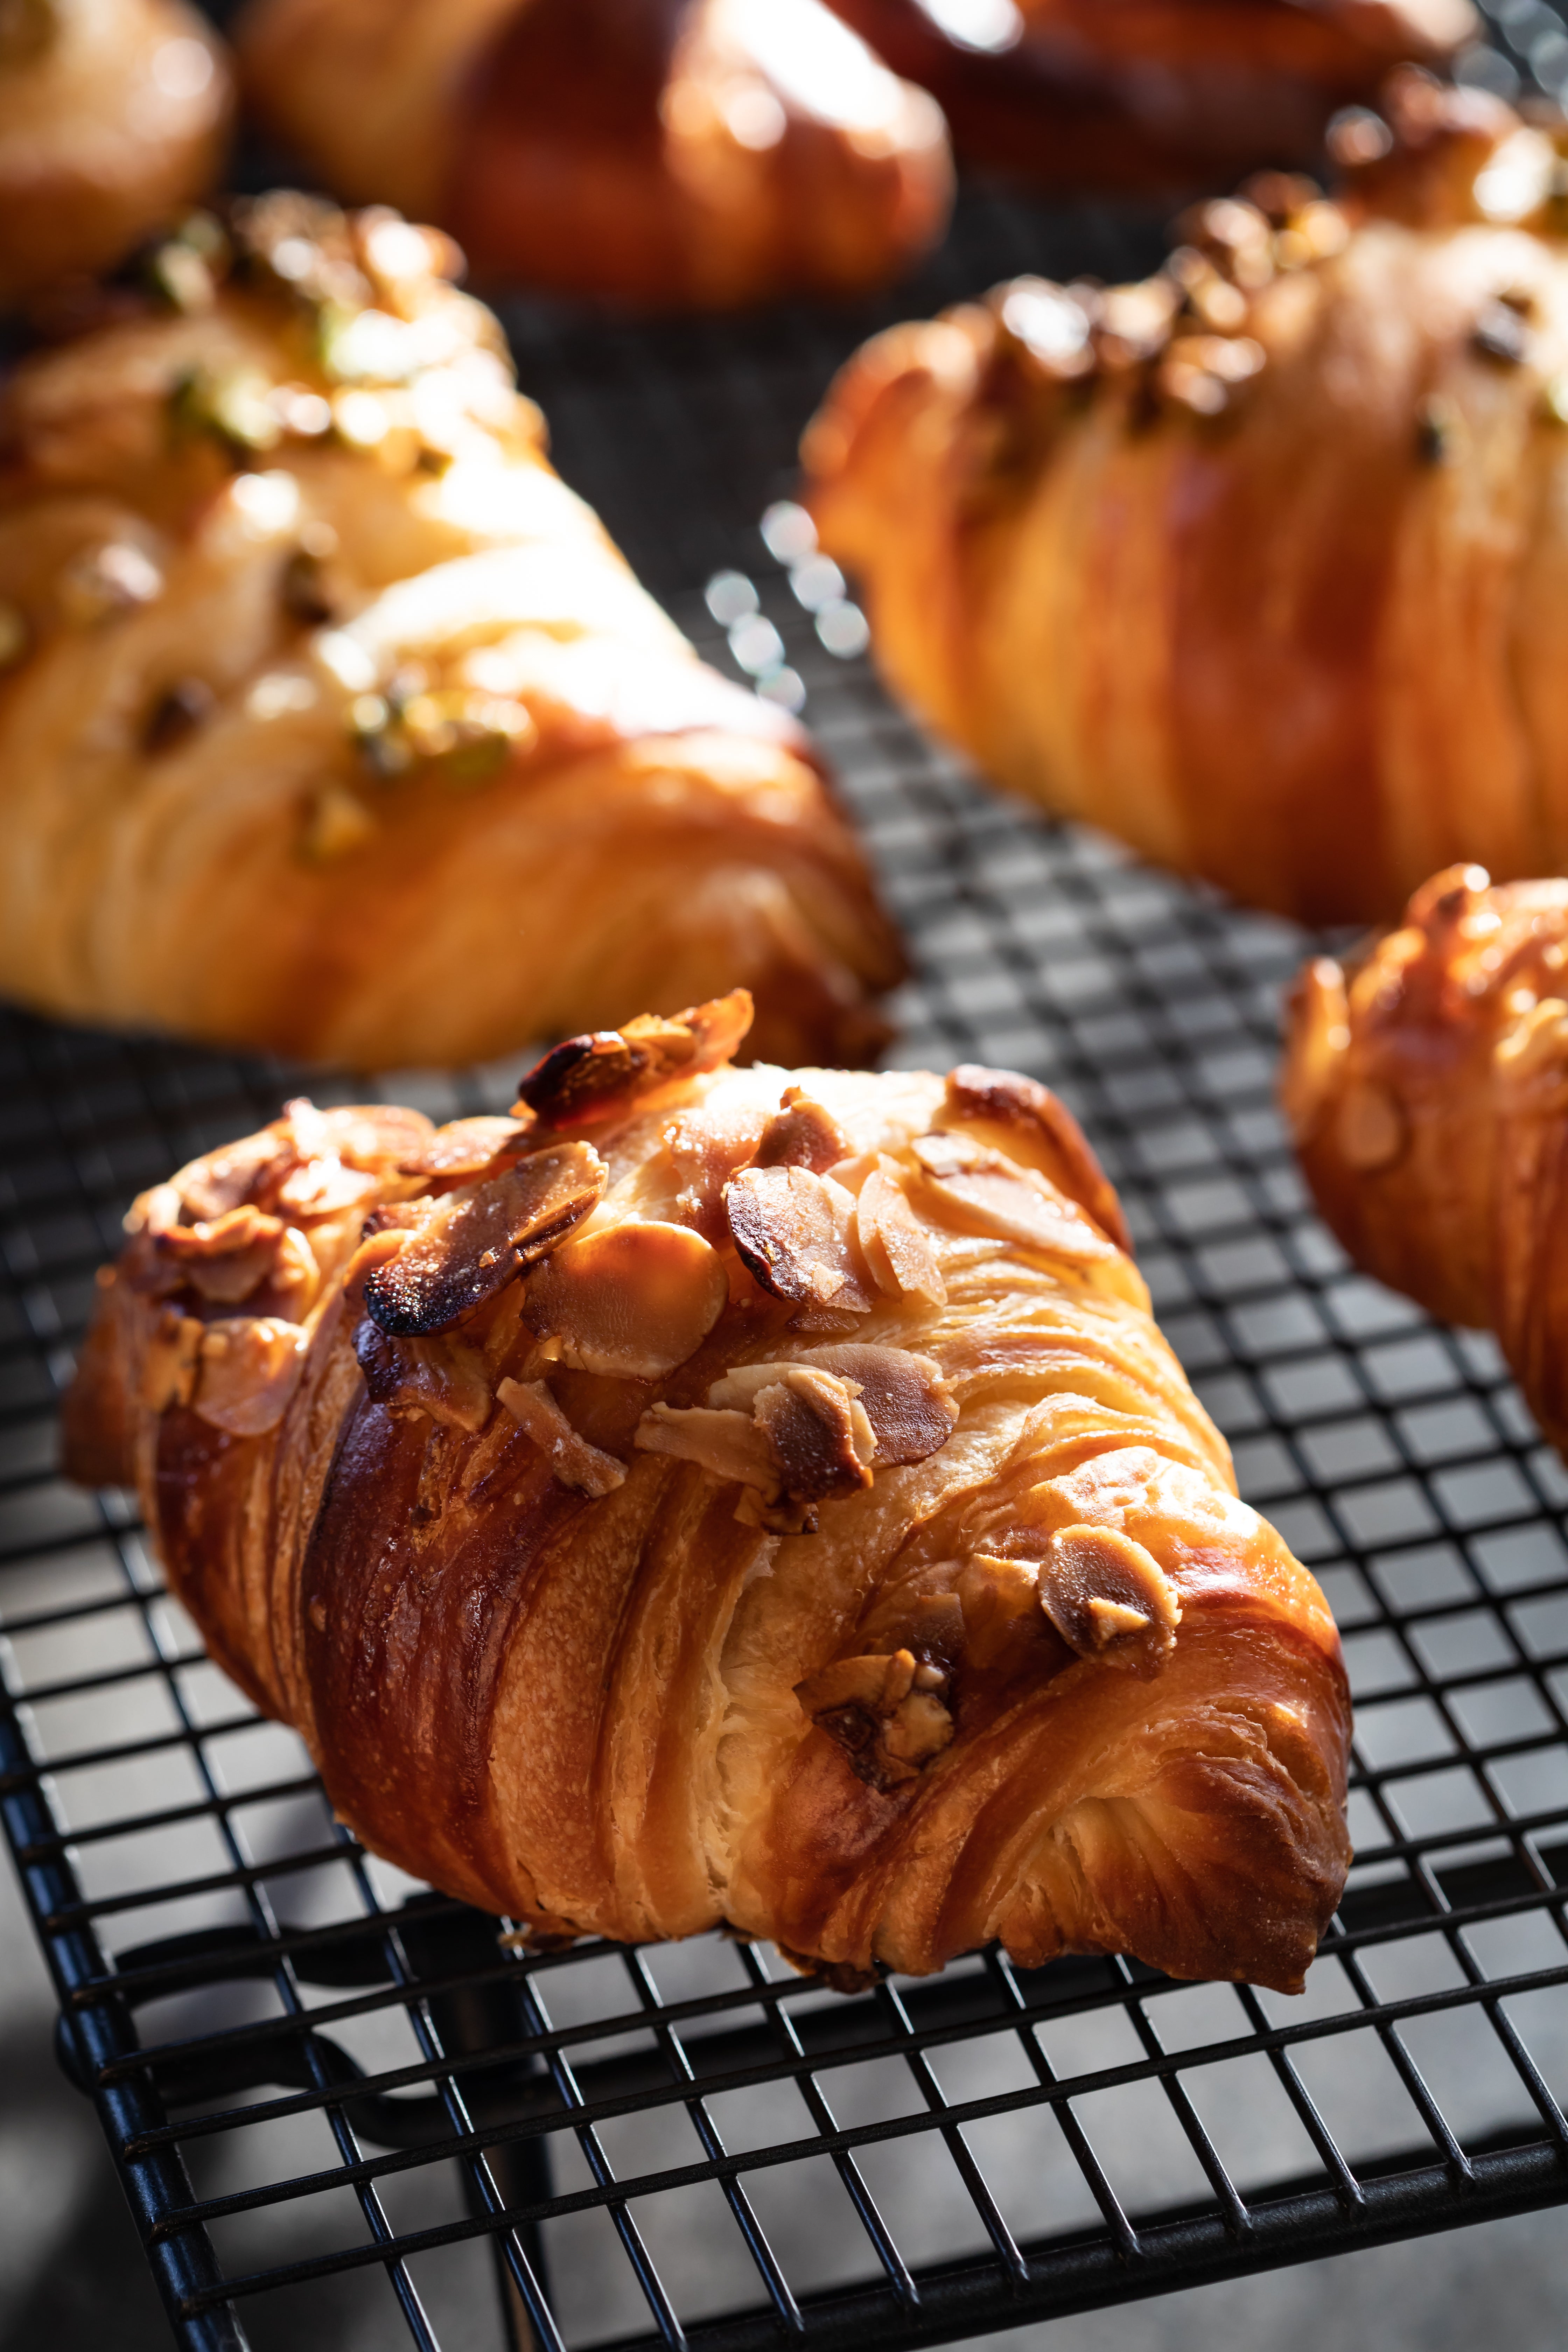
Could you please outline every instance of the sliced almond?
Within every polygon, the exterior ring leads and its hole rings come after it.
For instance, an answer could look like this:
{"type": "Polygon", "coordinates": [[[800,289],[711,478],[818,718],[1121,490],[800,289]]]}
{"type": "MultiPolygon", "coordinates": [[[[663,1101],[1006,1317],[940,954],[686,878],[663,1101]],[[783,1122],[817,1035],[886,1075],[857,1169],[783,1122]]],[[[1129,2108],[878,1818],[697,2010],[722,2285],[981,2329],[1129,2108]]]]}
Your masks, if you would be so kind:
{"type": "Polygon", "coordinates": [[[1039,1603],[1063,1639],[1082,1657],[1146,1674],[1158,1670],[1172,1652],[1182,1612],[1177,1590],[1147,1549],[1116,1528],[1084,1524],[1058,1529],[1047,1538],[1038,1576],[1039,1603]]]}
{"type": "Polygon", "coordinates": [[[1037,1565],[983,1553],[973,1556],[963,1568],[956,1589],[963,1611],[965,1663],[982,1670],[995,1663],[1019,1628],[1036,1622],[1039,1605],[1037,1565]]]}
{"type": "Polygon", "coordinates": [[[1131,1244],[1119,1200],[1075,1118],[1049,1089],[1020,1074],[965,1064],[955,1067],[947,1077],[945,1107],[939,1126],[960,1126],[982,1144],[994,1148],[1014,1161],[1042,1175],[1080,1204],[1118,1246],[1130,1253],[1131,1244]]]}
{"type": "Polygon", "coordinates": [[[896,1162],[884,1156],[861,1186],[857,1205],[857,1234],[864,1255],[878,1288],[891,1297],[917,1297],[938,1307],[946,1304],[946,1287],[931,1234],[911,1209],[896,1162]]]}
{"type": "Polygon", "coordinates": [[[868,1312],[873,1300],[861,1277],[853,1240],[855,1201],[843,1187],[799,1167],[744,1170],[725,1187],[723,1198],[730,1228],[741,1257],[758,1283],[777,1297],[802,1307],[823,1306],[852,1314],[868,1312]]]}
{"type": "Polygon", "coordinates": [[[922,1461],[947,1441],[958,1418],[958,1408],[940,1368],[931,1359],[889,1347],[845,1343],[819,1346],[795,1358],[735,1366],[708,1391],[709,1405],[751,1410],[759,1393],[798,1369],[816,1368],[845,1382],[864,1411],[876,1441],[876,1464],[888,1466],[922,1461]]]}
{"type": "Polygon", "coordinates": [[[520,1270],[543,1255],[596,1205],[606,1182],[606,1170],[591,1146],[573,1141],[537,1154],[479,1186],[443,1197],[422,1223],[364,1277],[365,1309],[392,1336],[422,1336],[446,1329],[511,1281],[520,1270]]]}
{"type": "Polygon", "coordinates": [[[921,1768],[951,1744],[955,1727],[948,1706],[931,1691],[915,1690],[899,1706],[882,1733],[882,1748],[893,1760],[921,1768]]]}
{"type": "Polygon", "coordinates": [[[281,1220],[248,1203],[224,1212],[216,1219],[163,1229],[153,1240],[157,1255],[177,1271],[181,1280],[214,1302],[235,1305],[251,1295],[269,1272],[287,1231],[281,1220]]]}
{"type": "Polygon", "coordinates": [[[478,1434],[484,1429],[491,1414],[492,1398],[483,1354],[453,1333],[424,1339],[391,1339],[367,1318],[355,1331],[355,1351],[372,1401],[395,1411],[421,1412],[443,1424],[478,1434]]]}
{"type": "Polygon", "coordinates": [[[742,989],[670,1016],[641,1015],[616,1030],[584,1034],[562,1042],[530,1072],[519,1087],[520,1103],[549,1125],[559,1127],[591,1123],[627,1113],[645,1098],[675,1081],[697,1076],[730,1061],[752,1024],[752,1006],[750,993],[742,989]]]}
{"type": "Polygon", "coordinates": [[[199,1320],[181,1315],[175,1307],[163,1307],[158,1315],[142,1363],[141,1399],[149,1412],[159,1414],[172,1407],[189,1405],[195,1389],[205,1327],[199,1320]]]}
{"type": "Polygon", "coordinates": [[[1021,1168],[1005,1156],[953,1133],[921,1137],[912,1147],[926,1177],[921,1192],[962,1228],[1047,1254],[1087,1262],[1110,1260],[1121,1254],[1078,1205],[1037,1171],[1021,1168]]]}
{"type": "Polygon", "coordinates": [[[913,1689],[918,1666],[912,1654],[904,1648],[889,1654],[868,1654],[837,1660],[795,1686],[795,1695],[808,1716],[851,1703],[880,1715],[889,1714],[913,1689]]]}
{"type": "Polygon", "coordinates": [[[307,1335],[297,1326],[278,1318],[237,1317],[207,1326],[202,1335],[199,1370],[192,1405],[198,1417],[235,1436],[254,1437],[270,1431],[281,1421],[297,1389],[304,1366],[307,1335]]]}
{"type": "Polygon", "coordinates": [[[349,1169],[379,1175],[391,1173],[431,1139],[432,1122],[423,1113],[407,1107],[390,1104],[335,1107],[315,1113],[319,1125],[315,1156],[335,1155],[349,1169]]]}
{"type": "Polygon", "coordinates": [[[766,1435],[749,1412],[672,1407],[659,1402],[645,1413],[635,1433],[634,1444],[639,1449],[692,1462],[721,1481],[735,1482],[756,1489],[770,1501],[783,1489],[780,1469],[766,1435]]]}
{"type": "Polygon", "coordinates": [[[954,1728],[950,1710],[931,1688],[921,1686],[921,1671],[908,1648],[887,1654],[869,1654],[837,1661],[795,1686],[795,1696],[811,1720],[844,1750],[857,1777],[882,1793],[915,1779],[921,1768],[951,1743],[954,1728]]]}
{"type": "Polygon", "coordinates": [[[753,1402],[753,1419],[765,1435],[780,1470],[783,1486],[797,1500],[815,1501],[847,1495],[872,1486],[876,1439],[868,1420],[843,1381],[815,1368],[795,1364],[780,1381],[761,1390],[753,1402]]]}
{"type": "Polygon", "coordinates": [[[595,1499],[624,1485],[626,1474],[624,1464],[593,1445],[575,1431],[543,1381],[523,1382],[505,1378],[498,1389],[499,1401],[550,1460],[554,1475],[564,1486],[595,1499]]]}
{"type": "Polygon", "coordinates": [[[557,1249],[530,1278],[524,1314],[549,1359],[605,1376],[649,1380],[665,1377],[695,1354],[725,1309],[729,1282],[719,1253],[697,1233],[679,1224],[627,1223],[584,1236],[557,1249]]]}
{"type": "Polygon", "coordinates": [[[274,1127],[191,1162],[172,1180],[180,1200],[193,1221],[215,1221],[231,1209],[267,1198],[270,1180],[279,1180],[293,1158],[292,1146],[274,1127]]]}
{"type": "Polygon", "coordinates": [[[770,1121],[758,1144],[754,1164],[761,1168],[796,1166],[822,1175],[847,1156],[850,1141],[830,1113],[798,1087],[784,1089],[779,1110],[770,1121]]]}
{"type": "Polygon", "coordinates": [[[454,1180],[478,1178],[499,1171],[496,1163],[521,1150],[533,1122],[494,1117],[476,1117],[454,1121],[436,1130],[399,1160],[396,1171],[403,1176],[454,1180]]]}

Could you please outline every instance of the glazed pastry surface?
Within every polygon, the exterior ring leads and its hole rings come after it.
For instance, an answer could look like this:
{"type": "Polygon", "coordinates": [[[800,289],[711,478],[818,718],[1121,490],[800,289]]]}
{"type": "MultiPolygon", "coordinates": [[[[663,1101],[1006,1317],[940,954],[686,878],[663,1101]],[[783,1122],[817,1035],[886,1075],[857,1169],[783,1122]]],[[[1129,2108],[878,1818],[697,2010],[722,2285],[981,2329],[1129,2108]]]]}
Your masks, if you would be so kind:
{"type": "Polygon", "coordinates": [[[432,1130],[412,1111],[290,1108],[267,1130],[190,1166],[137,1202],[66,1416],[74,1474],[135,1482],[173,1583],[227,1672],[310,1742],[334,1804],[377,1852],[542,1937],[686,1936],[726,1920],[852,1982],[876,1960],[921,1973],[995,1937],[1028,1965],[1064,1951],[1129,1951],[1175,1974],[1298,1986],[1342,1885],[1348,1698],[1336,1633],[1318,1585],[1236,1492],[1229,1456],[1152,1320],[1114,1194],[1061,1104],[1031,1080],[968,1066],[941,1076],[731,1066],[750,1008],[740,996],[561,1045],[525,1080],[516,1116],[432,1130]]]}
{"type": "Polygon", "coordinates": [[[46,289],[61,277],[106,269],[211,184],[218,171],[229,111],[230,79],[221,44],[200,13],[177,0],[7,0],[0,12],[0,302],[13,302],[46,289]]]}
{"type": "Polygon", "coordinates": [[[26,360],[0,395],[0,989],[50,1012],[85,1020],[144,1024],[370,1068],[484,1058],[532,1039],[743,982],[756,992],[762,1051],[858,1060],[885,1034],[866,998],[899,975],[900,953],[802,729],[702,665],[546,460],[540,413],[519,395],[494,318],[447,281],[453,248],[383,209],[354,215],[280,194],[240,205],[229,230],[201,215],[152,256],[148,293],[106,292],[73,337],[26,360]]]}
{"type": "Polygon", "coordinates": [[[1023,278],[934,322],[894,328],[851,361],[808,433],[803,451],[822,543],[863,582],[878,660],[898,692],[997,782],[1117,835],[1151,860],[1215,882],[1244,900],[1310,921],[1391,919],[1425,875],[1468,858],[1509,879],[1568,865],[1568,672],[1558,656],[1568,583],[1568,273],[1559,145],[1479,92],[1444,92],[1413,68],[1388,93],[1389,129],[1365,120],[1346,130],[1346,189],[1337,205],[1279,173],[1186,215],[1166,269],[1146,284],[1104,290],[1023,278]]]}
{"type": "Polygon", "coordinates": [[[818,0],[253,0],[237,33],[247,85],[267,121],[345,197],[390,201],[453,230],[484,281],[517,281],[654,308],[726,308],[795,292],[844,293],[882,282],[942,235],[952,182],[944,124],[930,97],[893,77],[818,0]]]}
{"type": "Polygon", "coordinates": [[[1304,1171],[1322,1215],[1357,1264],[1446,1321],[1492,1328],[1538,1422],[1560,1451],[1568,1446],[1568,880],[1548,879],[1492,887],[1483,868],[1458,867],[1436,876],[1411,899],[1403,923],[1344,963],[1317,957],[1304,969],[1292,1006],[1282,1096],[1304,1171]]]}
{"type": "Polygon", "coordinates": [[[979,0],[832,0],[837,9],[898,72],[931,91],[945,110],[959,155],[976,165],[1048,185],[1185,191],[1262,166],[1312,164],[1332,113],[1347,104],[1373,100],[1383,76],[1399,61],[1437,65],[1479,31],[1479,19],[1467,0],[1021,0],[1010,10],[979,0]]]}

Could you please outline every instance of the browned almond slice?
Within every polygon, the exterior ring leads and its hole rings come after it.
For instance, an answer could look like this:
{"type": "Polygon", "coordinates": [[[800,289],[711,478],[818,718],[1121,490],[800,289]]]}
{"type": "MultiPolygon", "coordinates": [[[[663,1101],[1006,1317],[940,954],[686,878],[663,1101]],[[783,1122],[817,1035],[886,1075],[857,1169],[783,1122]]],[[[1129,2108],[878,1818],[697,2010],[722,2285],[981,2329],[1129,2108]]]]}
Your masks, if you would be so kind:
{"type": "Polygon", "coordinates": [[[574,1141],[534,1155],[481,1185],[443,1197],[395,1251],[364,1274],[365,1309],[392,1336],[422,1336],[446,1329],[510,1282],[521,1268],[542,1256],[596,1205],[606,1182],[606,1170],[591,1146],[574,1141]]]}
{"type": "Polygon", "coordinates": [[[521,1382],[509,1378],[502,1381],[497,1391],[500,1403],[549,1458],[555,1477],[570,1489],[596,1499],[624,1484],[626,1474],[625,1465],[582,1437],[568,1420],[543,1381],[521,1382]]]}
{"type": "Polygon", "coordinates": [[[857,1233],[865,1258],[879,1289],[891,1297],[914,1296],[940,1307],[946,1303],[946,1287],[931,1234],[912,1211],[894,1161],[885,1158],[865,1179],[857,1203],[857,1233]]]}
{"type": "Polygon", "coordinates": [[[142,1362],[141,1399],[150,1412],[160,1413],[174,1405],[188,1405],[194,1393],[205,1326],[195,1318],[184,1317],[174,1307],[160,1310],[142,1362]]]}
{"type": "Polygon", "coordinates": [[[1057,1530],[1047,1538],[1038,1578],[1039,1603],[1064,1639],[1080,1656],[1143,1674],[1154,1673],[1171,1654],[1182,1612],[1177,1589],[1148,1549],[1116,1528],[1080,1524],[1057,1530]]]}
{"type": "Polygon", "coordinates": [[[550,1360],[611,1377],[651,1380],[664,1377],[695,1354],[728,1304],[728,1278],[719,1253],[700,1234],[684,1226],[652,1221],[610,1227],[568,1243],[552,1254],[529,1280],[524,1315],[550,1360]]]}
{"type": "Polygon", "coordinates": [[[799,1306],[827,1306],[849,1313],[868,1312],[873,1301],[860,1275],[853,1239],[854,1199],[843,1187],[799,1167],[744,1170],[725,1187],[723,1198],[730,1228],[741,1257],[758,1283],[774,1296],[799,1306]]]}
{"type": "Polygon", "coordinates": [[[757,1148],[754,1164],[759,1167],[799,1166],[821,1175],[847,1157],[850,1141],[830,1113],[799,1087],[786,1088],[781,1099],[781,1107],[765,1129],[757,1148]]]}
{"type": "Polygon", "coordinates": [[[991,1665],[1006,1647],[1017,1627],[1037,1623],[1039,1601],[1037,1564],[981,1553],[973,1556],[964,1566],[956,1589],[963,1611],[965,1662],[980,1670],[991,1665]]]}
{"type": "Polygon", "coordinates": [[[691,1077],[729,1061],[752,1024],[752,1006],[750,993],[742,989],[670,1016],[641,1015],[616,1030],[584,1034],[566,1040],[548,1053],[519,1086],[520,1103],[548,1124],[559,1127],[591,1123],[629,1112],[641,1100],[679,1079],[691,1077]]]}
{"type": "Polygon", "coordinates": [[[454,1121],[437,1129],[398,1161],[397,1171],[402,1176],[448,1179],[476,1178],[496,1171],[496,1163],[521,1150],[533,1122],[494,1117],[476,1117],[454,1121]]]}
{"type": "Polygon", "coordinates": [[[297,1389],[304,1365],[307,1338],[299,1327],[277,1318],[235,1317],[205,1328],[193,1405],[198,1417],[235,1436],[248,1437],[264,1434],[280,1423],[297,1389]]]}
{"type": "Polygon", "coordinates": [[[945,1133],[919,1138],[912,1148],[926,1175],[922,1193],[963,1229],[1054,1255],[1086,1261],[1114,1259],[1120,1253],[1079,1206],[1038,1174],[961,1136],[945,1133]]]}
{"type": "Polygon", "coordinates": [[[893,1760],[921,1768],[952,1742],[954,1727],[951,1714],[944,1702],[931,1690],[916,1690],[901,1702],[882,1731],[882,1748],[893,1760]]]}
{"type": "Polygon", "coordinates": [[[380,1180],[375,1173],[354,1170],[332,1156],[304,1160],[292,1168],[275,1189],[273,1204],[291,1220],[305,1223],[323,1219],[373,1200],[380,1188],[380,1180]]]}
{"type": "Polygon", "coordinates": [[[904,1648],[889,1654],[868,1654],[837,1660],[795,1686],[795,1695],[808,1716],[853,1703],[877,1715],[889,1715],[913,1689],[918,1667],[913,1654],[904,1648]]]}
{"type": "Polygon", "coordinates": [[[355,1332],[355,1350],[372,1401],[400,1412],[418,1412],[443,1424],[479,1434],[490,1417],[492,1399],[482,1353],[452,1333],[426,1339],[391,1339],[367,1318],[355,1332]]]}
{"type": "Polygon", "coordinates": [[[425,1114],[407,1107],[387,1104],[336,1107],[319,1112],[320,1156],[331,1154],[354,1170],[377,1174],[394,1173],[404,1160],[416,1153],[433,1136],[432,1123],[425,1114]]]}
{"type": "Polygon", "coordinates": [[[852,1493],[873,1484],[874,1432],[844,1381],[814,1367],[790,1365],[780,1381],[759,1391],[753,1402],[753,1417],[768,1439],[787,1492],[799,1500],[813,1501],[852,1493]]]}
{"type": "Polygon", "coordinates": [[[265,1201],[274,1180],[279,1180],[295,1157],[289,1141],[274,1127],[191,1162],[172,1180],[185,1210],[195,1221],[212,1221],[246,1202],[265,1201]]]}
{"type": "Polygon", "coordinates": [[[1074,1117],[1049,1089],[1023,1075],[963,1064],[951,1072],[946,1082],[946,1105],[939,1125],[959,1124],[976,1139],[1043,1175],[1077,1201],[1120,1248],[1131,1253],[1131,1244],[1119,1199],[1074,1117]]]}
{"type": "Polygon", "coordinates": [[[766,1436],[749,1412],[673,1408],[660,1402],[643,1416],[633,1439],[637,1448],[692,1462],[718,1479],[753,1487],[770,1500],[782,1489],[781,1472],[766,1436]]]}
{"type": "Polygon", "coordinates": [[[798,1357],[735,1366],[708,1390],[710,1405],[752,1410],[759,1393],[796,1370],[815,1368],[842,1381],[865,1414],[875,1440],[878,1467],[922,1461],[947,1441],[958,1418],[958,1407],[939,1366],[928,1357],[873,1344],[833,1343],[815,1348],[798,1357]]]}

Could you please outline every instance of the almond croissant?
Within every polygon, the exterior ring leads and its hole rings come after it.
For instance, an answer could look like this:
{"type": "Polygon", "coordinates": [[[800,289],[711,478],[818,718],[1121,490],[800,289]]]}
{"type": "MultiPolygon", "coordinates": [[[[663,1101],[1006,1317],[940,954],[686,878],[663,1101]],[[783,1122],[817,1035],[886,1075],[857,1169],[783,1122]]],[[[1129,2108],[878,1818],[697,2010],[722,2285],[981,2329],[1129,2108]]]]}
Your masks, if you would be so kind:
{"type": "Polygon", "coordinates": [[[1568,1450],[1568,881],[1554,878],[1491,888],[1484,868],[1458,866],[1434,877],[1411,900],[1402,925],[1343,964],[1321,956],[1307,965],[1294,997],[1282,1096],[1302,1165],[1321,1213],[1357,1265],[1449,1322],[1492,1328],[1533,1412],[1553,1444],[1568,1450]]]}
{"type": "Polygon", "coordinates": [[[1568,299],[1563,136],[1529,128],[1480,91],[1444,92],[1412,68],[1387,98],[1392,122],[1352,121],[1341,143],[1352,163],[1340,205],[1277,173],[1186,216],[1180,247],[1154,279],[1108,290],[1022,279],[933,323],[894,328],[852,360],[808,434],[804,450],[822,544],[866,583],[876,655],[898,690],[996,781],[1119,835],[1152,861],[1214,881],[1243,900],[1309,920],[1388,920],[1425,875],[1470,857],[1506,879],[1568,866],[1568,684],[1556,599],[1568,583],[1568,299]]]}
{"type": "Polygon", "coordinates": [[[1174,1973],[1298,1986],[1342,1885],[1348,1701],[1336,1633],[1318,1585],[1236,1492],[1228,1454],[1152,1322],[1113,1193],[1063,1107],[1033,1081],[970,1066],[940,1076],[729,1066],[750,1011],[742,995],[567,1041],[525,1079],[515,1116],[432,1129],[409,1110],[290,1108],[265,1131],[193,1163],[136,1203],[68,1406],[68,1462],[79,1477],[135,1480],[172,1581],[221,1662],[260,1706],[302,1731],[335,1805],[375,1851],[541,1937],[681,1937],[726,1921],[851,1979],[877,1960],[920,1973],[994,1937],[1030,1965],[1065,1950],[1130,1951],[1174,1973]]]}
{"type": "Polygon", "coordinates": [[[1384,74],[1400,59],[1438,65],[1479,30],[1470,0],[831,0],[895,71],[931,91],[944,108],[960,159],[1051,187],[1182,190],[1266,165],[1313,163],[1336,109],[1373,99],[1384,74]]]}
{"type": "Polygon", "coordinates": [[[745,982],[756,992],[766,1051],[858,1059],[884,1034],[865,998],[900,975],[899,951],[802,729],[702,666],[547,461],[539,412],[517,394],[495,320],[446,280],[452,248],[384,210],[355,215],[286,193],[238,205],[228,231],[204,215],[150,256],[144,293],[108,290],[80,333],[26,360],[0,398],[0,988],[54,1013],[144,1024],[366,1067],[487,1057],[532,1038],[745,982]]]}
{"type": "Polygon", "coordinates": [[[237,31],[247,89],[266,121],[344,197],[389,201],[458,235],[480,278],[658,307],[724,308],[795,292],[844,293],[881,283],[941,236],[952,194],[952,170],[944,126],[932,100],[891,74],[816,0],[251,0],[237,31]]]}

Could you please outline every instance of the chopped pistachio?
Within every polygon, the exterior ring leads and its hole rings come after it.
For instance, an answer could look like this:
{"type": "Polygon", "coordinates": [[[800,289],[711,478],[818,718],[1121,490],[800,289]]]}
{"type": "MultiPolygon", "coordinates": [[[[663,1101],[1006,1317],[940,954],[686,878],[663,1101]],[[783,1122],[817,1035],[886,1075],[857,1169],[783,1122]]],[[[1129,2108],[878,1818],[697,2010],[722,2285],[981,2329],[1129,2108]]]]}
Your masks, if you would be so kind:
{"type": "Polygon", "coordinates": [[[358,797],[340,783],[328,783],[312,797],[299,844],[299,853],[307,863],[318,865],[331,863],[363,845],[379,829],[375,817],[358,797]]]}

